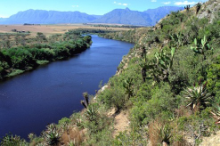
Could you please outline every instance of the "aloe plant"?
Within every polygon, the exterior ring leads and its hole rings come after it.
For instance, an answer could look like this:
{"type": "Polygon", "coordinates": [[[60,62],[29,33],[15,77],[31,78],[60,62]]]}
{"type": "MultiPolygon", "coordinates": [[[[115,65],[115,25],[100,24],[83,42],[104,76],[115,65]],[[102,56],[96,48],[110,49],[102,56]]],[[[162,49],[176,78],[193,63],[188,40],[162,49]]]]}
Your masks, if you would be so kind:
{"type": "Polygon", "coordinates": [[[91,122],[94,122],[96,126],[98,124],[97,120],[98,114],[97,108],[93,105],[91,105],[89,106],[88,107],[85,113],[85,115],[86,119],[91,122]]]}
{"type": "Polygon", "coordinates": [[[154,127],[154,128],[158,133],[158,135],[160,139],[160,143],[164,145],[162,146],[168,146],[170,144],[170,140],[172,137],[171,131],[171,127],[167,124],[159,125],[155,124],[154,127]]]}
{"type": "Polygon", "coordinates": [[[60,139],[59,133],[55,131],[53,131],[49,132],[46,136],[47,144],[50,145],[57,145],[59,143],[60,139]]]}
{"type": "Polygon", "coordinates": [[[211,113],[213,116],[213,118],[217,121],[214,123],[219,124],[220,124],[220,107],[218,107],[215,111],[211,111],[211,113]]]}
{"type": "Polygon", "coordinates": [[[59,143],[60,139],[60,137],[55,124],[50,124],[52,125],[47,126],[47,129],[45,137],[48,145],[57,145],[59,143]]]}
{"type": "Polygon", "coordinates": [[[124,79],[123,86],[126,90],[126,94],[128,95],[128,99],[129,98],[133,95],[132,86],[133,79],[131,78],[129,78],[125,80],[124,79]]]}
{"type": "Polygon", "coordinates": [[[187,5],[183,8],[187,10],[187,13],[189,11],[190,7],[190,5],[187,5]]]}
{"type": "Polygon", "coordinates": [[[171,129],[168,125],[165,125],[160,129],[160,133],[162,140],[161,140],[163,144],[168,145],[169,145],[171,137],[172,137],[171,133],[171,129]]]}
{"type": "Polygon", "coordinates": [[[145,47],[140,48],[142,49],[141,56],[141,60],[139,64],[139,65],[141,68],[141,73],[143,81],[144,82],[145,82],[147,74],[146,76],[146,74],[148,63],[147,56],[146,58],[147,51],[145,47]]]}
{"type": "Polygon", "coordinates": [[[217,121],[214,123],[219,124],[220,124],[220,104],[219,106],[220,102],[220,99],[219,99],[214,103],[213,107],[213,111],[212,109],[211,113],[213,116],[213,118],[217,121]]]}
{"type": "Polygon", "coordinates": [[[186,107],[190,107],[193,112],[197,110],[199,111],[203,108],[205,108],[211,104],[211,100],[212,98],[211,94],[207,92],[206,85],[207,87],[207,81],[205,84],[197,86],[193,85],[195,86],[193,88],[189,88],[185,90],[186,92],[185,97],[188,101],[189,102],[186,107]]]}
{"type": "Polygon", "coordinates": [[[202,5],[200,4],[202,3],[197,3],[196,6],[196,13],[197,15],[200,10],[202,5]]]}
{"type": "Polygon", "coordinates": [[[81,100],[81,104],[86,108],[88,107],[89,103],[89,96],[87,92],[84,92],[83,94],[84,100],[81,100]]]}
{"type": "Polygon", "coordinates": [[[147,65],[144,60],[141,64],[140,62],[139,64],[141,68],[141,73],[143,81],[144,83],[146,79],[147,74],[146,76],[147,66],[145,65],[147,65]]]}

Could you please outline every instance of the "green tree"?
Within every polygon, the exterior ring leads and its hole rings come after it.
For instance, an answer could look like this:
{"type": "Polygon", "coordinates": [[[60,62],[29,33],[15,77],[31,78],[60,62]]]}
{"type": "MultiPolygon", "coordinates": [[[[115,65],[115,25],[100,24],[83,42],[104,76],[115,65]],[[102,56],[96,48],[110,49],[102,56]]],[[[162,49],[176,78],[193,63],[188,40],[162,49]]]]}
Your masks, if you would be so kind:
{"type": "Polygon", "coordinates": [[[43,33],[39,32],[38,31],[36,38],[36,40],[40,43],[45,42],[43,41],[47,41],[47,39],[45,35],[43,33]]]}

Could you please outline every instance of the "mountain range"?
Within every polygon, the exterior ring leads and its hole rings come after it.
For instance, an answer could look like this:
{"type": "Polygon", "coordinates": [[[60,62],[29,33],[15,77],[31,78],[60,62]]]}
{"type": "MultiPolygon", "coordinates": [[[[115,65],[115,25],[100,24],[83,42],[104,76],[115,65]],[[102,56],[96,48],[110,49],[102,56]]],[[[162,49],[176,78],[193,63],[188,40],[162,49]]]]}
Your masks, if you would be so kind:
{"type": "Polygon", "coordinates": [[[35,24],[55,24],[76,23],[100,23],[115,24],[134,25],[147,26],[151,26],[155,25],[157,21],[164,17],[171,12],[174,11],[182,10],[183,8],[182,7],[170,6],[165,6],[154,9],[150,9],[146,11],[143,12],[130,10],[129,8],[123,9],[116,9],[110,12],[103,15],[91,15],[84,13],[76,11],[74,12],[69,11],[67,12],[53,11],[37,10],[32,10],[32,9],[24,11],[18,12],[19,13],[13,15],[8,18],[0,18],[0,24],[22,24],[26,23],[35,24]]]}

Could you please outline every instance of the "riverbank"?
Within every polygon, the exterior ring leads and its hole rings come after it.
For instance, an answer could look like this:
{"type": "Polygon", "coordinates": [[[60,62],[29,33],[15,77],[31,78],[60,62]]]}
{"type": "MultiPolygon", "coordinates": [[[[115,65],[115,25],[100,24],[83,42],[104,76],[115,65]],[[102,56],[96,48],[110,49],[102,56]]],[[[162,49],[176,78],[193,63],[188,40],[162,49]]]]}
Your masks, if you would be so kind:
{"type": "Polygon", "coordinates": [[[69,39],[68,41],[58,42],[51,44],[37,44],[29,46],[12,48],[8,49],[4,49],[0,51],[0,81],[6,78],[8,78],[13,77],[28,71],[33,70],[38,67],[38,66],[47,64],[54,61],[66,59],[84,51],[91,46],[92,42],[91,40],[91,36],[85,36],[83,37],[79,37],[76,39],[69,39]]]}
{"type": "Polygon", "coordinates": [[[40,134],[45,128],[48,123],[56,123],[63,117],[70,117],[73,113],[81,111],[83,108],[79,101],[83,99],[82,93],[87,91],[89,94],[94,95],[96,90],[98,90],[100,81],[105,85],[111,77],[115,75],[118,66],[124,55],[126,55],[133,46],[133,44],[107,39],[101,38],[96,35],[92,35],[92,45],[85,51],[68,59],[52,62],[48,65],[42,66],[33,71],[25,73],[16,77],[0,83],[0,112],[2,128],[0,132],[0,137],[1,137],[10,132],[14,134],[18,135],[27,140],[28,133],[34,133],[39,136],[40,134]]]}

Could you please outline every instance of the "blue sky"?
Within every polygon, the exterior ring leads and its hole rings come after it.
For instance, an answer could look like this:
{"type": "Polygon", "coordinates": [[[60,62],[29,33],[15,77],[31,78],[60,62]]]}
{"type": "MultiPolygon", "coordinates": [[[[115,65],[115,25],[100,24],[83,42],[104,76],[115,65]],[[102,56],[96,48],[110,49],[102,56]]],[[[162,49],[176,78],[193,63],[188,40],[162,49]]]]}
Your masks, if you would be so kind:
{"type": "Polygon", "coordinates": [[[205,0],[0,0],[0,17],[8,17],[18,12],[19,11],[24,11],[30,9],[50,10],[65,11],[77,11],[84,12],[90,14],[102,15],[114,9],[119,8],[123,9],[127,7],[132,10],[144,11],[145,10],[152,8],[156,8],[158,7],[167,5],[172,6],[184,6],[188,4],[193,5],[201,1],[207,1],[205,0]]]}

